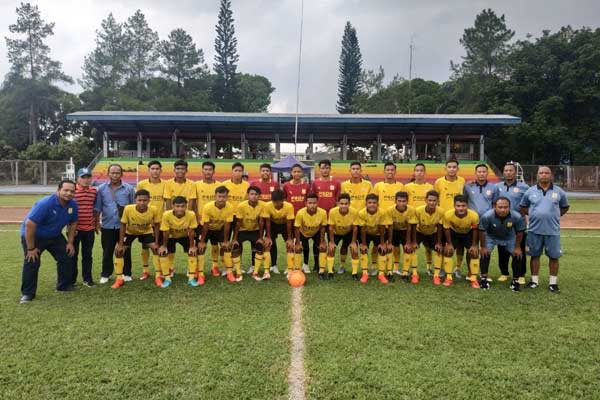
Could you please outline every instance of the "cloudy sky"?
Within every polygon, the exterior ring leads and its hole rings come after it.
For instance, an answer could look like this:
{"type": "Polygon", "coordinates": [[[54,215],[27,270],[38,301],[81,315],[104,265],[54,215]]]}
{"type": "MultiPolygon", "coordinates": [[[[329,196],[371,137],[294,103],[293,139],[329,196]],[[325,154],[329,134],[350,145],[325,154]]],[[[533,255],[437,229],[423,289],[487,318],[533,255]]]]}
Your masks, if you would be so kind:
{"type": "MultiPolygon", "coordinates": [[[[408,1],[396,0],[305,0],[300,112],[335,112],[337,71],[341,37],[345,23],[348,19],[356,27],[366,69],[373,69],[383,65],[388,79],[397,73],[404,77],[408,76],[408,60],[410,37],[414,39],[414,76],[440,81],[448,79],[450,60],[460,61],[463,50],[458,41],[466,27],[471,26],[477,13],[489,7],[506,16],[508,26],[516,32],[516,38],[523,38],[529,33],[538,36],[543,29],[556,30],[564,25],[597,27],[600,22],[600,0],[508,0],[500,1],[456,0],[452,1],[430,0],[408,1]]],[[[94,48],[95,33],[102,19],[112,12],[119,21],[124,21],[139,8],[144,12],[152,28],[164,39],[172,29],[183,28],[191,34],[199,47],[204,50],[207,63],[211,66],[214,58],[213,46],[219,5],[219,0],[146,0],[142,1],[120,0],[38,0],[38,5],[45,20],[55,22],[55,35],[48,42],[52,49],[52,57],[62,62],[65,72],[75,78],[80,78],[84,56],[94,48]]],[[[272,99],[271,112],[294,112],[295,108],[300,10],[300,0],[232,0],[240,59],[238,70],[268,77],[276,89],[272,99]]],[[[21,1],[0,0],[0,31],[3,37],[10,35],[7,27],[16,20],[15,9],[21,1]]],[[[4,76],[8,69],[5,40],[0,41],[0,75],[4,76]]],[[[81,89],[75,85],[66,89],[76,92],[81,89]]]]}

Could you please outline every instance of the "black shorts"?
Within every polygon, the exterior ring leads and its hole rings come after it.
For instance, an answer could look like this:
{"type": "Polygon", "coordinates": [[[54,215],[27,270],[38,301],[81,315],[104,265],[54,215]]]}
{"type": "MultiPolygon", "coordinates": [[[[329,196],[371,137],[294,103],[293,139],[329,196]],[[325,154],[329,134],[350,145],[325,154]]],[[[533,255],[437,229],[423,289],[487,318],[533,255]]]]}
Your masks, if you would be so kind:
{"type": "Polygon", "coordinates": [[[189,251],[189,239],[186,235],[186,237],[178,238],[169,238],[169,239],[167,243],[167,248],[169,253],[175,253],[176,251],[176,244],[179,243],[183,248],[186,253],[189,251]]]}
{"type": "Polygon", "coordinates": [[[347,248],[352,242],[352,232],[349,233],[345,235],[340,235],[334,234],[333,243],[337,246],[340,241],[342,241],[342,246],[343,248],[347,248]]]}
{"type": "Polygon", "coordinates": [[[408,230],[393,230],[392,240],[392,244],[395,248],[401,245],[405,245],[407,242],[406,238],[408,230]]]}
{"type": "Polygon", "coordinates": [[[155,239],[153,234],[144,234],[140,235],[126,234],[124,240],[124,245],[129,247],[134,241],[136,238],[142,245],[146,244],[150,244],[155,242],[155,239]]]}
{"type": "Polygon", "coordinates": [[[461,234],[454,232],[456,231],[451,230],[451,241],[453,246],[455,250],[462,249],[469,249],[472,245],[472,231],[465,234],[461,234]]]}
{"type": "Polygon", "coordinates": [[[222,243],[224,240],[224,228],[222,228],[218,230],[208,230],[207,233],[206,237],[204,238],[206,242],[209,242],[213,245],[217,245],[218,243],[222,243]]]}
{"type": "Polygon", "coordinates": [[[260,238],[259,233],[259,231],[239,231],[238,234],[237,239],[238,243],[242,244],[243,242],[248,241],[251,243],[253,248],[254,248],[256,243],[259,239],[260,238]]]}
{"type": "MultiPolygon", "coordinates": [[[[157,243],[158,244],[162,243],[163,239],[163,231],[159,231],[159,235],[157,243]]],[[[149,246],[145,243],[142,243],[142,247],[143,249],[147,249],[148,247],[149,246]]]]}
{"type": "Polygon", "coordinates": [[[287,223],[285,224],[276,224],[271,222],[271,239],[274,243],[277,238],[279,234],[283,237],[284,241],[288,241],[287,234],[287,223]]]}
{"type": "Polygon", "coordinates": [[[416,237],[417,242],[420,246],[420,244],[424,244],[425,247],[433,250],[437,241],[437,232],[434,233],[430,235],[427,235],[420,232],[417,232],[416,237]]]}
{"type": "Polygon", "coordinates": [[[375,246],[379,246],[380,242],[380,236],[378,235],[371,235],[367,234],[366,237],[366,242],[367,248],[372,242],[374,245],[375,246]]]}

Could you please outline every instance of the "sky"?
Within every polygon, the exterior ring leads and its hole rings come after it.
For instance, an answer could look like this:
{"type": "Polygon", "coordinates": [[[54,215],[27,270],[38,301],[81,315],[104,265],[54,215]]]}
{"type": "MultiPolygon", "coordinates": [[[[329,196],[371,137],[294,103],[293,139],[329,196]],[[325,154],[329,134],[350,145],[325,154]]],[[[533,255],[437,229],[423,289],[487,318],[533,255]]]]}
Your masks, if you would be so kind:
{"type": "MultiPolygon", "coordinates": [[[[408,78],[409,64],[409,45],[412,37],[415,48],[413,58],[413,76],[441,82],[448,79],[450,60],[459,62],[464,51],[459,42],[465,28],[472,26],[476,15],[486,8],[491,8],[499,15],[504,14],[508,27],[516,32],[515,39],[525,39],[528,33],[538,37],[543,30],[555,31],[564,25],[597,27],[600,20],[600,0],[513,0],[495,1],[461,0],[448,1],[430,0],[410,1],[396,0],[305,0],[299,113],[334,113],[335,109],[340,45],[346,20],[356,28],[362,53],[364,69],[384,68],[388,81],[396,74],[408,78]]],[[[215,30],[220,0],[118,0],[39,0],[37,4],[45,21],[55,22],[54,35],[48,41],[52,58],[61,62],[65,72],[76,80],[81,78],[84,57],[94,49],[96,32],[102,21],[111,11],[117,20],[123,22],[140,7],[151,26],[164,40],[172,29],[182,28],[192,35],[198,47],[203,49],[208,67],[213,65],[215,30]]],[[[301,0],[231,0],[240,57],[238,71],[267,76],[275,89],[269,112],[295,112],[299,45],[301,0]]],[[[12,36],[7,27],[16,21],[15,9],[21,1],[0,0],[0,32],[2,37],[12,36]]],[[[0,43],[0,76],[4,76],[9,70],[4,39],[0,43]]],[[[82,89],[76,84],[64,88],[77,93],[82,89]]]]}

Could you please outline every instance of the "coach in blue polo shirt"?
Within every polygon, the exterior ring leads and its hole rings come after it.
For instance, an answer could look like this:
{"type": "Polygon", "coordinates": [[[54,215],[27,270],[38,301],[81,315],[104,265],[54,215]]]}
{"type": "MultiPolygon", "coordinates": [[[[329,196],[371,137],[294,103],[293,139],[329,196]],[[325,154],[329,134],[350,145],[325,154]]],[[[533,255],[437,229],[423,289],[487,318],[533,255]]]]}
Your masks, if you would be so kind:
{"type": "Polygon", "coordinates": [[[549,260],[549,290],[554,293],[559,293],[557,282],[557,275],[559,267],[559,259],[562,254],[560,242],[560,217],[568,212],[569,206],[565,192],[559,187],[553,184],[551,169],[546,166],[539,166],[537,174],[538,184],[528,189],[521,200],[521,213],[529,216],[529,224],[527,240],[527,251],[531,259],[531,281],[525,286],[534,289],[539,286],[540,257],[544,248],[549,260]]]}
{"type": "MultiPolygon", "coordinates": [[[[530,186],[517,180],[517,171],[514,162],[507,162],[503,168],[503,181],[496,184],[494,188],[493,203],[500,197],[507,197],[510,201],[512,211],[520,212],[520,205],[522,197],[530,186]]],[[[527,264],[525,250],[527,234],[524,231],[521,243],[521,249],[524,255],[519,259],[513,259],[513,278],[518,279],[519,285],[525,285],[525,277],[527,270],[527,264]],[[518,268],[514,268],[516,261],[518,268]],[[514,276],[515,273],[519,275],[514,276]]],[[[501,271],[508,271],[509,257],[505,252],[500,252],[498,260],[501,271]]]]}
{"type": "Polygon", "coordinates": [[[494,188],[494,184],[488,182],[488,167],[484,164],[478,164],[475,168],[476,180],[464,185],[464,193],[468,200],[468,208],[477,212],[480,217],[492,208],[492,203],[494,188]]]}
{"type": "Polygon", "coordinates": [[[75,252],[73,244],[76,231],[77,214],[77,205],[73,198],[75,190],[75,182],[68,180],[64,180],[59,183],[57,192],[36,202],[27,215],[21,226],[21,241],[24,253],[24,259],[21,290],[22,294],[20,302],[25,303],[31,302],[36,294],[41,253],[46,249],[57,262],[57,291],[70,291],[75,290],[72,284],[71,258],[75,252]],[[63,236],[62,231],[65,226],[68,226],[68,240],[63,236]]]}

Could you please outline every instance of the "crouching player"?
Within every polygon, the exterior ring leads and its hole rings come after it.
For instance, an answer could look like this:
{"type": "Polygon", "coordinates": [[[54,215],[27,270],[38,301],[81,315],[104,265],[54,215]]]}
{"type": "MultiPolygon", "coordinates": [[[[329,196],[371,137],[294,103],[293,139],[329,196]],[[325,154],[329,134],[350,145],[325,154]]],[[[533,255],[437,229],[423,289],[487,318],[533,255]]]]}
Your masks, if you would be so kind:
{"type": "Polygon", "coordinates": [[[169,287],[171,283],[171,278],[169,273],[170,261],[167,254],[175,254],[177,242],[181,245],[187,255],[188,279],[188,285],[194,287],[205,284],[204,269],[204,264],[198,265],[195,235],[195,230],[198,226],[196,216],[194,212],[186,209],[188,203],[185,197],[181,196],[176,196],[172,201],[172,210],[164,212],[161,220],[160,229],[162,236],[162,244],[159,250],[162,273],[165,280],[162,282],[161,275],[156,272],[155,279],[156,285],[165,288],[169,287]]]}
{"type": "Polygon", "coordinates": [[[389,229],[388,237],[391,238],[392,254],[388,255],[387,266],[388,277],[391,277],[391,265],[396,262],[395,258],[397,253],[399,258],[401,248],[403,251],[403,262],[401,276],[403,279],[408,280],[409,270],[412,266],[412,270],[411,283],[416,284],[420,281],[417,270],[416,243],[416,226],[418,222],[415,209],[408,205],[408,192],[400,191],[395,194],[395,205],[388,208],[387,212],[391,221],[389,229]]]}
{"type": "Polygon", "coordinates": [[[227,201],[229,190],[224,186],[220,186],[215,189],[215,201],[208,202],[203,207],[201,219],[202,230],[198,244],[198,264],[203,266],[207,243],[209,239],[212,247],[220,244],[223,251],[223,262],[227,272],[226,274],[228,282],[235,282],[236,280],[232,270],[232,262],[231,245],[229,241],[230,236],[231,224],[233,222],[234,212],[233,206],[227,201]]]}
{"type": "MultiPolygon", "coordinates": [[[[371,243],[373,243],[373,247],[377,249],[378,255],[377,259],[378,275],[378,280],[385,285],[389,282],[385,275],[389,240],[386,242],[387,227],[391,224],[388,213],[378,208],[378,195],[371,193],[366,196],[366,207],[358,212],[357,224],[360,228],[360,261],[362,272],[360,283],[367,283],[369,278],[368,269],[369,263],[368,254],[368,250],[371,243]]],[[[353,279],[357,280],[357,275],[353,273],[353,279]]]]}
{"type": "MultiPolygon", "coordinates": [[[[417,220],[416,233],[417,245],[423,244],[427,253],[436,250],[433,254],[433,264],[434,268],[433,277],[433,281],[434,285],[441,285],[440,274],[443,261],[442,253],[443,227],[442,225],[444,216],[444,212],[442,208],[438,206],[439,194],[434,190],[429,190],[425,196],[425,204],[416,208],[415,212],[417,220]]],[[[447,276],[452,274],[452,269],[445,271],[447,276]]]]}
{"type": "Polygon", "coordinates": [[[236,221],[233,234],[232,245],[232,259],[238,282],[242,280],[241,269],[241,257],[243,253],[243,243],[247,241],[251,244],[251,251],[255,254],[252,277],[257,281],[270,278],[269,271],[271,262],[270,255],[270,250],[265,252],[264,239],[264,229],[265,203],[259,200],[261,193],[260,187],[255,186],[250,186],[247,190],[247,194],[248,200],[243,201],[238,205],[235,213],[236,217],[236,221]],[[260,267],[264,263],[264,275],[261,279],[258,274],[260,267]]]}
{"type": "Polygon", "coordinates": [[[161,211],[153,206],[149,206],[150,194],[147,190],[142,189],[135,192],[135,204],[125,206],[121,220],[121,224],[118,243],[115,248],[115,264],[116,282],[110,287],[117,289],[123,286],[124,253],[132,244],[135,239],[149,247],[153,253],[153,265],[159,266],[158,247],[159,226],[161,219],[161,211]]]}
{"type": "Polygon", "coordinates": [[[347,193],[341,193],[337,200],[337,207],[332,208],[329,212],[328,221],[328,242],[327,265],[327,275],[325,275],[325,266],[321,265],[319,272],[319,279],[333,278],[333,272],[336,248],[340,241],[342,242],[341,246],[340,255],[345,255],[350,248],[352,262],[352,274],[356,275],[358,270],[359,262],[359,256],[358,252],[356,226],[354,225],[356,221],[358,213],[355,209],[350,207],[350,195],[347,193]]]}
{"type": "Polygon", "coordinates": [[[505,197],[497,198],[493,209],[489,210],[480,217],[479,228],[480,256],[481,277],[480,282],[481,289],[489,289],[489,284],[487,277],[491,254],[495,246],[498,246],[499,255],[502,254],[507,259],[512,256],[513,281],[510,287],[514,291],[520,291],[520,285],[518,279],[520,275],[521,261],[523,254],[520,246],[526,227],[525,220],[518,211],[511,210],[510,200],[505,197]]]}
{"type": "MultiPolygon", "coordinates": [[[[292,204],[284,200],[284,192],[280,189],[275,189],[271,195],[272,201],[267,203],[265,209],[265,221],[264,223],[266,232],[265,243],[265,249],[269,247],[271,260],[274,265],[277,263],[278,254],[276,241],[278,236],[282,236],[286,246],[287,273],[288,273],[294,268],[294,243],[293,226],[295,218],[294,213],[294,208],[292,204]]],[[[262,278],[265,279],[265,274],[268,278],[270,276],[265,273],[262,278]]]]}
{"type": "Polygon", "coordinates": [[[296,242],[295,245],[295,268],[300,270],[303,259],[303,249],[308,248],[310,238],[313,242],[314,269],[320,271],[320,265],[325,265],[327,258],[325,236],[325,227],[327,224],[327,213],[322,209],[317,206],[318,198],[316,194],[312,193],[306,196],[306,207],[299,210],[296,216],[294,225],[296,242]]]}
{"type": "MultiPolygon", "coordinates": [[[[468,198],[463,195],[457,195],[454,199],[454,209],[446,211],[443,222],[444,232],[446,242],[444,252],[444,267],[446,272],[453,270],[453,262],[452,257],[455,251],[459,254],[464,250],[468,250],[468,256],[467,258],[469,267],[471,286],[476,289],[481,288],[478,281],[479,269],[478,238],[479,215],[476,212],[467,208],[468,198]]],[[[444,286],[450,286],[452,283],[452,274],[447,274],[444,282],[444,286]]]]}

